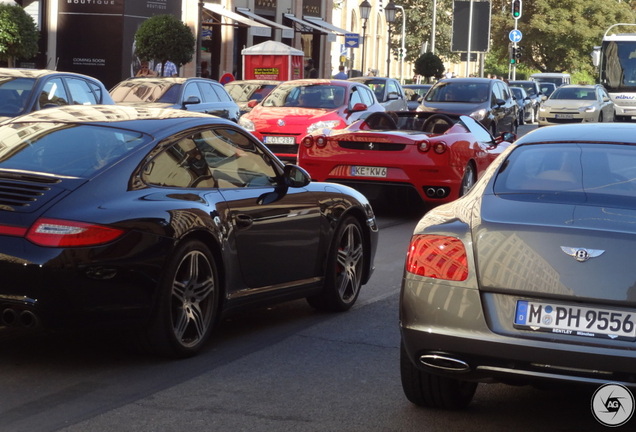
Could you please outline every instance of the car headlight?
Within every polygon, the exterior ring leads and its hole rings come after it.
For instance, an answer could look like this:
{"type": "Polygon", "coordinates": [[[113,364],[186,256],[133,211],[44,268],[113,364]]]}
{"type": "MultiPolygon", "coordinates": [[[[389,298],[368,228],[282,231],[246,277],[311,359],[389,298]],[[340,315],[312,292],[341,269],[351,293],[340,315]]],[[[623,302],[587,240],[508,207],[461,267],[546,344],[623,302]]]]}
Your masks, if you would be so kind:
{"type": "Polygon", "coordinates": [[[486,118],[487,116],[488,111],[485,109],[480,109],[470,114],[470,117],[474,118],[476,121],[480,121],[486,118]]]}
{"type": "Polygon", "coordinates": [[[321,121],[314,123],[309,126],[308,125],[307,132],[308,134],[320,129],[331,129],[336,127],[340,124],[340,120],[332,120],[328,121],[321,121]]]}
{"type": "Polygon", "coordinates": [[[579,111],[583,113],[584,112],[591,113],[596,111],[596,107],[592,105],[592,106],[581,107],[580,106],[579,111]]]}
{"type": "Polygon", "coordinates": [[[249,131],[255,131],[254,123],[250,120],[243,117],[245,116],[242,116],[239,120],[238,124],[244,128],[249,131]]]}

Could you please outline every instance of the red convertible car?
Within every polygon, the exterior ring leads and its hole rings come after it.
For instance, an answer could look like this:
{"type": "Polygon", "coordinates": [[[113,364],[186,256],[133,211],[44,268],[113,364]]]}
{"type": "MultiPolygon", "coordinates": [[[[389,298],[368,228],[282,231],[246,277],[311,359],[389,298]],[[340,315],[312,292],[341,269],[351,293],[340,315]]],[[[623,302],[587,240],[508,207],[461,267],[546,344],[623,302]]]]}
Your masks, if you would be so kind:
{"type": "Polygon", "coordinates": [[[504,133],[494,138],[480,123],[470,117],[444,113],[408,112],[382,112],[371,114],[341,130],[324,129],[313,133],[303,139],[299,152],[298,163],[308,171],[313,179],[347,184],[361,191],[369,198],[374,200],[402,196],[394,192],[401,190],[411,194],[414,190],[423,201],[435,204],[449,202],[465,194],[481,176],[489,165],[516,137],[513,133],[504,133]]]}

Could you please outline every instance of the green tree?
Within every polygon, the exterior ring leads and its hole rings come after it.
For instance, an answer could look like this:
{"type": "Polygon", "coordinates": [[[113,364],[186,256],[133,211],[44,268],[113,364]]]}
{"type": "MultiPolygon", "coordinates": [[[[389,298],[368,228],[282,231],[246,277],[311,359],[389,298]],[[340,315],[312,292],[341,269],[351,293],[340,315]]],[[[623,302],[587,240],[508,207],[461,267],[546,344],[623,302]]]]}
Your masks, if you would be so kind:
{"type": "MultiPolygon", "coordinates": [[[[405,33],[406,61],[413,62],[426,52],[432,51],[431,40],[434,11],[436,15],[435,26],[435,54],[448,61],[457,61],[459,58],[458,54],[451,52],[452,18],[453,0],[437,0],[435,11],[431,0],[405,0],[400,3],[405,11],[406,28],[405,33]]],[[[394,24],[395,28],[395,35],[400,35],[402,30],[402,23],[401,10],[399,10],[394,24]]]]}
{"type": "Polygon", "coordinates": [[[135,35],[136,53],[139,58],[143,60],[154,60],[161,63],[163,73],[163,65],[169,60],[179,66],[191,61],[195,50],[196,40],[190,28],[174,16],[165,14],[167,15],[157,15],[149,18],[141,24],[135,35]]]}
{"type": "MultiPolygon", "coordinates": [[[[526,67],[544,72],[558,72],[582,70],[588,73],[593,72],[590,56],[594,46],[599,45],[605,30],[612,24],[622,22],[634,22],[634,12],[627,2],[593,0],[533,0],[523,2],[522,16],[517,23],[517,28],[523,33],[523,39],[519,44],[524,47],[522,62],[526,67]]],[[[511,15],[510,0],[492,0],[491,53],[503,63],[508,63],[509,32],[514,28],[515,23],[511,15]]]]}
{"type": "Polygon", "coordinates": [[[442,77],[445,69],[444,65],[440,57],[430,52],[426,52],[416,59],[414,63],[414,73],[420,75],[428,79],[432,77],[438,79],[442,77]]]}
{"type": "Polygon", "coordinates": [[[32,59],[38,52],[38,45],[39,33],[36,24],[31,16],[26,13],[22,7],[16,5],[0,4],[0,60],[7,62],[9,67],[14,67],[16,59],[32,59]]]}

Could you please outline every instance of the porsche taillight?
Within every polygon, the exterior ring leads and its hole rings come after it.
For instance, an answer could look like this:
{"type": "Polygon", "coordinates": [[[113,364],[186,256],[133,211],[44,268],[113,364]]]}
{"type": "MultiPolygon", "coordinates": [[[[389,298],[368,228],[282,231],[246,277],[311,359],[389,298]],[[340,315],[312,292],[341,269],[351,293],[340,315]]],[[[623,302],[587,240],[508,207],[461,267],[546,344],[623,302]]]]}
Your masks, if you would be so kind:
{"type": "Polygon", "coordinates": [[[26,234],[25,238],[35,244],[47,247],[79,247],[94,246],[110,242],[118,238],[124,234],[123,230],[95,224],[91,224],[80,222],[43,218],[36,221],[26,234]]]}
{"type": "Polygon", "coordinates": [[[417,275],[433,278],[456,281],[463,281],[467,279],[468,275],[467,253],[461,240],[454,237],[437,235],[414,235],[411,240],[407,254],[406,265],[406,270],[410,273],[417,275]]]}

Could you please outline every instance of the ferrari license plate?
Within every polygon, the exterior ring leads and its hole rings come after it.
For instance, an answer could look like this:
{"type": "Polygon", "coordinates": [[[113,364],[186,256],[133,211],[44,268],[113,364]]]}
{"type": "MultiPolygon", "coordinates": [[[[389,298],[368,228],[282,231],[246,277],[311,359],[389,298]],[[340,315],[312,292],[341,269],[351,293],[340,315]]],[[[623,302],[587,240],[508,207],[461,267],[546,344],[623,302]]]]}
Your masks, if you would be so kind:
{"type": "Polygon", "coordinates": [[[351,166],[350,174],[355,177],[359,176],[370,177],[378,177],[382,178],[387,177],[387,167],[357,166],[351,166]]]}
{"type": "Polygon", "coordinates": [[[573,114],[555,114],[555,118],[558,119],[573,119],[573,114]]]}
{"type": "Polygon", "coordinates": [[[264,139],[264,143],[267,144],[273,144],[294,145],[295,143],[295,137],[291,136],[265,136],[264,139]]]}
{"type": "Polygon", "coordinates": [[[571,305],[519,300],[516,307],[514,322],[515,327],[538,331],[581,336],[625,340],[636,340],[636,313],[630,311],[578,306],[571,305]]]}

